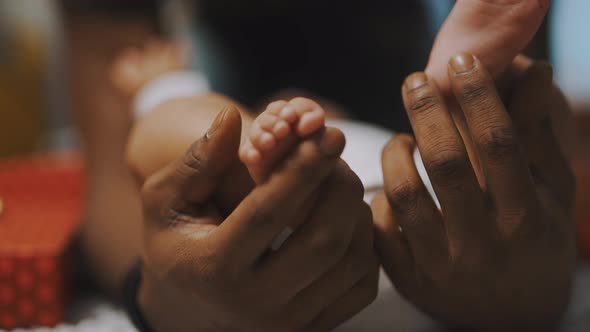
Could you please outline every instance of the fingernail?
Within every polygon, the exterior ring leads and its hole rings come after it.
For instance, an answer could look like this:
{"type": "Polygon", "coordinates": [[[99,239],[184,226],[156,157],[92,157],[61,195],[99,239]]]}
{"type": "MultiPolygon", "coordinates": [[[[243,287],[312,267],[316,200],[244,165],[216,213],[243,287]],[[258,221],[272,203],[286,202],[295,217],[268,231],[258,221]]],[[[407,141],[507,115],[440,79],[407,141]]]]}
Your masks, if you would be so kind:
{"type": "Polygon", "coordinates": [[[406,80],[404,84],[407,90],[414,90],[419,88],[427,84],[428,82],[428,77],[425,73],[421,72],[416,72],[418,73],[411,74],[406,80]]]}
{"type": "Polygon", "coordinates": [[[344,149],[346,140],[343,133],[339,130],[329,129],[331,130],[326,129],[325,133],[322,138],[319,145],[320,150],[323,155],[329,158],[335,157],[339,157],[344,149]]]}
{"type": "Polygon", "coordinates": [[[206,138],[208,139],[212,137],[215,133],[221,126],[224,121],[226,114],[228,113],[229,107],[224,107],[222,111],[218,114],[210,127],[206,134],[206,138]]]}
{"type": "Polygon", "coordinates": [[[284,119],[289,119],[295,111],[292,107],[288,106],[286,106],[280,111],[279,116],[284,119]]]}
{"type": "Polygon", "coordinates": [[[457,74],[459,74],[471,71],[475,66],[475,59],[472,54],[462,53],[457,55],[456,55],[451,59],[450,64],[453,70],[457,74]]]}

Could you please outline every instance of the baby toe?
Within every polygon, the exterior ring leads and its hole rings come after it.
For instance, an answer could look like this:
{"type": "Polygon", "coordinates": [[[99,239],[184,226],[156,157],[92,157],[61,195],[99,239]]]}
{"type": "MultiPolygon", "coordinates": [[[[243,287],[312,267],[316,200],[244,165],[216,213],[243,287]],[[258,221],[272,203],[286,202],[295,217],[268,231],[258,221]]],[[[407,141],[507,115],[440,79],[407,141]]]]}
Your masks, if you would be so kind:
{"type": "Polygon", "coordinates": [[[273,134],[274,134],[277,139],[282,139],[288,136],[291,131],[291,129],[290,124],[283,120],[278,120],[274,125],[272,129],[273,134]]]}
{"type": "Polygon", "coordinates": [[[324,111],[320,109],[317,109],[310,112],[308,112],[302,115],[297,126],[297,131],[300,136],[304,137],[308,136],[312,134],[318,130],[324,127],[325,123],[325,115],[324,111]]]}
{"type": "Polygon", "coordinates": [[[276,143],[274,136],[272,133],[265,130],[261,127],[260,123],[256,119],[252,124],[250,128],[249,135],[248,137],[253,147],[262,151],[266,151],[273,148],[276,143]]]}
{"type": "Polygon", "coordinates": [[[296,122],[298,118],[298,112],[296,108],[290,105],[287,105],[280,111],[279,116],[288,123],[292,124],[296,122]]]}
{"type": "Polygon", "coordinates": [[[259,164],[262,159],[262,155],[259,150],[254,147],[250,141],[247,141],[240,147],[239,152],[239,157],[249,168],[251,164],[252,165],[259,164]]]}

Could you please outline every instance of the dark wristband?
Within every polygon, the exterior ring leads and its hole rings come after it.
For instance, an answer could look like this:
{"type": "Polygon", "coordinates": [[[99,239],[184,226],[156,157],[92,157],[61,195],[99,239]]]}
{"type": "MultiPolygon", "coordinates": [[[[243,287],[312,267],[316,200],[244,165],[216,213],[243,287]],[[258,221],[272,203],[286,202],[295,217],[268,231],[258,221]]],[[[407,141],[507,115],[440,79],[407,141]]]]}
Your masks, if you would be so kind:
{"type": "Polygon", "coordinates": [[[131,321],[138,331],[143,332],[154,332],[147,322],[140,309],[138,302],[138,293],[142,278],[142,274],[143,262],[138,258],[128,273],[125,278],[123,286],[123,302],[128,315],[131,321]]]}

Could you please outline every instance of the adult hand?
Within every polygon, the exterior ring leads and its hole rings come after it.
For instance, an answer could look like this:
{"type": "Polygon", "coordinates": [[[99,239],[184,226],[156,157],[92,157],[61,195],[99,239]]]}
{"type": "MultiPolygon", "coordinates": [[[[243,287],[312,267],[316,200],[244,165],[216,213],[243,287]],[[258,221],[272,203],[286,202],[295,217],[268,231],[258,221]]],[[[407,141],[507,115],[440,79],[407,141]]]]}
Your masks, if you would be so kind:
{"type": "Polygon", "coordinates": [[[144,277],[140,290],[139,303],[148,320],[157,331],[257,331],[328,330],[342,323],[373,301],[377,291],[378,265],[373,245],[372,215],[370,209],[363,201],[363,188],[355,174],[338,160],[345,144],[341,132],[330,129],[302,143],[293,156],[266,184],[256,187],[226,216],[217,208],[213,197],[224,191],[220,185],[236,160],[240,137],[240,116],[236,110],[229,109],[222,113],[204,138],[196,142],[183,158],[147,179],[143,189],[145,224],[144,277]],[[288,225],[293,225],[296,218],[304,218],[304,222],[277,252],[268,251],[272,240],[288,225]]]}
{"type": "Polygon", "coordinates": [[[385,192],[374,201],[373,208],[377,230],[376,242],[385,269],[401,294],[419,308],[450,326],[495,331],[554,330],[568,304],[570,284],[575,264],[574,232],[572,213],[574,180],[552,127],[553,113],[567,113],[567,105],[553,86],[551,69],[548,65],[536,63],[524,69],[515,80],[511,96],[506,104],[499,98],[492,78],[477,59],[467,54],[450,63],[448,76],[455,95],[466,118],[468,133],[473,142],[483,174],[476,177],[479,167],[473,167],[464,143],[453,121],[436,82],[423,73],[412,74],[406,81],[403,88],[404,101],[426,169],[443,210],[438,210],[418,174],[413,157],[415,142],[410,136],[399,135],[388,144],[383,153],[385,192]]]}

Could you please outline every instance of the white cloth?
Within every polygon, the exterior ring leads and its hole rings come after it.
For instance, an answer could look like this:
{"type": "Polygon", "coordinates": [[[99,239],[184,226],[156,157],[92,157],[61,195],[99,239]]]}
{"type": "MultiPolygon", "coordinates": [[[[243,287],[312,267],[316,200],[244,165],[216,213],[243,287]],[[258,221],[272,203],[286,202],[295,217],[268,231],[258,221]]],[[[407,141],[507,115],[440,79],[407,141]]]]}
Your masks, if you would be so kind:
{"type": "Polygon", "coordinates": [[[174,98],[191,96],[195,95],[204,94],[210,91],[209,83],[207,79],[203,74],[185,71],[178,71],[165,74],[151,81],[142,87],[136,96],[134,108],[136,119],[142,116],[164,102],[174,98]]]}

